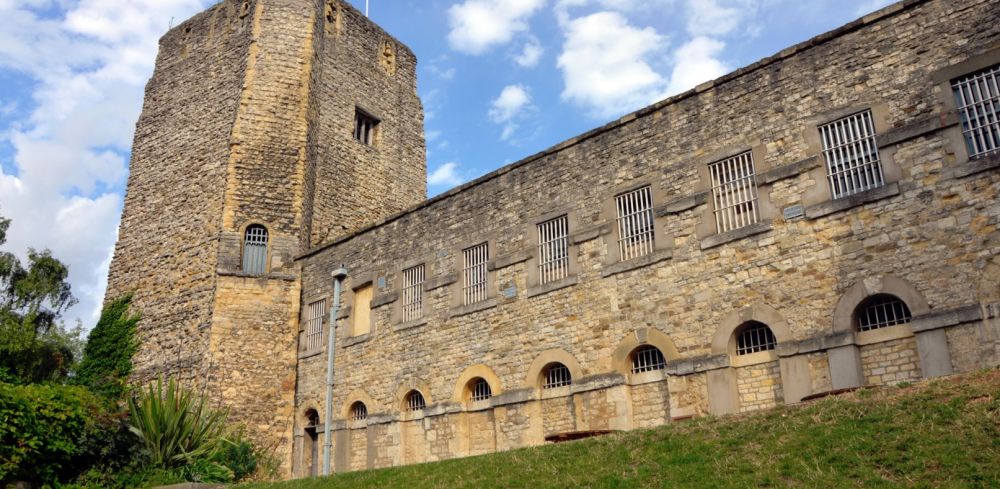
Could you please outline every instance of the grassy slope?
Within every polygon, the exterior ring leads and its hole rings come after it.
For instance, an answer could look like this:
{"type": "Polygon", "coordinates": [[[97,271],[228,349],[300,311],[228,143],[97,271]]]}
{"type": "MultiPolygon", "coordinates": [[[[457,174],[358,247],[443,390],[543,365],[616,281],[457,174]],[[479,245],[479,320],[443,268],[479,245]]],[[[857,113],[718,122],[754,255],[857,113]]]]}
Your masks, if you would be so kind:
{"type": "Polygon", "coordinates": [[[761,413],[718,418],[710,417],[581,441],[405,467],[342,474],[327,478],[242,486],[248,489],[385,487],[389,488],[520,487],[542,488],[595,487],[1000,487],[1000,370],[993,370],[906,386],[869,389],[796,407],[781,407],[761,413]]]}

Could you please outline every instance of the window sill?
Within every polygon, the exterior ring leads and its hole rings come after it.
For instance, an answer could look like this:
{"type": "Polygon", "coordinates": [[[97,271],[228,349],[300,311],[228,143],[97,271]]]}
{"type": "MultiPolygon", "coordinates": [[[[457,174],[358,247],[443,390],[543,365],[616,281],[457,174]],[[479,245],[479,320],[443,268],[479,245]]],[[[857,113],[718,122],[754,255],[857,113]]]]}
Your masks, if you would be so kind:
{"type": "Polygon", "coordinates": [[[968,160],[967,162],[954,166],[954,178],[961,178],[983,172],[1000,169],[1000,152],[968,160]]]}
{"type": "Polygon", "coordinates": [[[427,324],[427,317],[423,317],[417,319],[397,324],[393,326],[393,331],[402,331],[417,328],[423,326],[427,324]]]}
{"type": "Polygon", "coordinates": [[[566,397],[572,395],[572,384],[563,386],[550,388],[541,388],[540,391],[539,399],[543,400],[566,397]]]}
{"type": "Polygon", "coordinates": [[[771,231],[773,228],[770,220],[756,223],[723,233],[710,236],[700,241],[700,248],[704,250],[719,246],[728,243],[771,231]]]}
{"type": "Polygon", "coordinates": [[[343,340],[341,347],[346,348],[358,344],[365,342],[371,339],[372,335],[371,333],[367,333],[361,335],[348,337],[343,340]]]}
{"type": "Polygon", "coordinates": [[[323,353],[324,349],[322,348],[312,350],[300,352],[299,353],[297,358],[300,360],[311,358],[319,355],[323,353]]]}
{"type": "Polygon", "coordinates": [[[909,324],[901,324],[897,325],[864,331],[859,331],[856,333],[855,344],[859,346],[863,346],[885,342],[913,336],[913,334],[909,324]]]}
{"type": "Polygon", "coordinates": [[[602,272],[602,277],[606,277],[644,267],[672,258],[672,249],[662,249],[643,256],[605,266],[602,272]]]}
{"type": "Polygon", "coordinates": [[[577,276],[573,275],[562,279],[545,284],[532,287],[528,289],[527,294],[528,298],[539,296],[551,292],[572,286],[577,284],[579,280],[577,276]]]}
{"type": "Polygon", "coordinates": [[[297,277],[292,274],[287,274],[274,272],[262,274],[253,274],[239,270],[226,270],[218,269],[217,274],[221,276],[226,276],[242,278],[290,281],[296,281],[297,277]]]}
{"type": "Polygon", "coordinates": [[[731,362],[731,367],[744,367],[768,363],[779,360],[779,357],[776,350],[767,350],[765,351],[742,355],[733,355],[731,362]]]}
{"type": "Polygon", "coordinates": [[[809,219],[815,219],[873,202],[898,195],[900,192],[899,187],[897,182],[891,182],[881,187],[838,199],[832,200],[805,208],[805,216],[809,219]]]}
{"type": "Polygon", "coordinates": [[[497,302],[496,299],[492,298],[484,301],[462,306],[455,307],[450,310],[450,317],[458,317],[485,310],[497,306],[497,302]]]}
{"type": "Polygon", "coordinates": [[[665,368],[661,369],[638,373],[634,373],[630,374],[629,381],[629,385],[639,385],[663,381],[668,378],[668,374],[665,368]]]}

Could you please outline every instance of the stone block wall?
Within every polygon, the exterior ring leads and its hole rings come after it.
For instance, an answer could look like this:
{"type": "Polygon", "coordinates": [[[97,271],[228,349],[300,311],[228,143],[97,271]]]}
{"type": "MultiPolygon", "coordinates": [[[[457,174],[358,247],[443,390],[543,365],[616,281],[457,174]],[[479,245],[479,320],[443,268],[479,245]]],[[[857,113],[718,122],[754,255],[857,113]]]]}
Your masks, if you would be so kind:
{"type": "MultiPolygon", "coordinates": [[[[336,324],[334,412],[363,397],[371,414],[368,423],[400,431],[402,393],[418,387],[428,401],[423,426],[428,460],[467,455],[543,442],[549,425],[570,430],[571,422],[555,420],[530,366],[553,350],[576,366],[571,390],[575,430],[617,430],[657,424],[694,415],[752,410],[841,387],[898,380],[870,374],[877,362],[894,362],[906,378],[997,364],[996,355],[970,362],[951,358],[972,346],[960,333],[987,317],[980,307],[996,296],[979,285],[997,281],[993,258],[1000,252],[999,157],[969,160],[949,97],[948,78],[1000,61],[997,0],[906,1],[530,157],[301,256],[303,305],[331,295],[330,272],[343,263],[349,271],[342,303],[352,305],[353,289],[373,284],[371,333],[350,337],[351,309],[342,310],[336,324]],[[832,200],[817,126],[863,110],[871,110],[887,185],[849,198],[832,200]],[[761,223],[728,234],[716,232],[707,164],[751,150],[759,186],[761,223]],[[651,254],[625,263],[618,259],[614,197],[644,184],[652,187],[656,249],[651,254]],[[537,251],[531,237],[538,222],[567,213],[572,276],[555,284],[537,284],[537,251]],[[855,330],[853,311],[865,298],[883,292],[906,300],[914,319],[901,335],[872,342],[855,330]],[[462,249],[484,242],[489,246],[488,300],[470,306],[460,302],[462,249]],[[733,346],[741,325],[750,320],[768,324],[778,343],[767,364],[741,364],[733,346]],[[427,268],[425,319],[403,324],[399,319],[401,270],[420,262],[427,268]],[[640,345],[656,345],[668,360],[659,385],[630,370],[629,354],[640,345]],[[462,393],[472,371],[489,381],[493,394],[489,410],[471,409],[462,393]],[[515,407],[524,417],[507,416],[515,407]]],[[[306,354],[297,365],[296,436],[302,431],[305,409],[323,409],[325,351],[306,354]]],[[[405,464],[398,446],[373,445],[379,463],[405,464]]],[[[354,449],[337,443],[344,421],[329,426],[338,456],[354,449]]]]}

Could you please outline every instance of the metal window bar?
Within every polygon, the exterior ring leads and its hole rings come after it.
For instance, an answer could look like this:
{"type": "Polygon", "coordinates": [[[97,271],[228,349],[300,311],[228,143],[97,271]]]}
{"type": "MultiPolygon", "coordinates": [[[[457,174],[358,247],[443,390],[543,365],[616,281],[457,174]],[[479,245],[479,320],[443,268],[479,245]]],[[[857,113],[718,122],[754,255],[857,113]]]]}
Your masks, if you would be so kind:
{"type": "Polygon", "coordinates": [[[738,337],[737,351],[737,355],[743,355],[775,349],[776,345],[776,340],[770,328],[766,325],[755,321],[751,321],[743,328],[738,337]]]}
{"type": "Polygon", "coordinates": [[[537,225],[538,239],[538,263],[540,284],[546,284],[567,277],[569,260],[568,253],[568,218],[564,215],[537,225]]]}
{"type": "Polygon", "coordinates": [[[830,186],[834,198],[841,198],[879,187],[885,184],[875,138],[876,136],[870,109],[862,112],[843,118],[820,127],[824,155],[827,165],[830,186]]]}
{"type": "Polygon", "coordinates": [[[666,362],[665,357],[659,349],[651,345],[643,345],[636,349],[632,355],[632,373],[639,373],[656,370],[660,370],[665,368],[666,362]]]}
{"type": "Polygon", "coordinates": [[[378,121],[356,110],[355,119],[355,125],[354,138],[366,145],[371,145],[374,128],[378,121]]]}
{"type": "Polygon", "coordinates": [[[488,383],[482,378],[476,378],[472,385],[471,400],[474,401],[482,401],[490,399],[492,396],[492,392],[488,383]]]}
{"type": "Polygon", "coordinates": [[[961,120],[970,158],[975,158],[994,153],[1000,152],[1000,64],[979,71],[954,80],[952,86],[961,120]]]}
{"type": "Polygon", "coordinates": [[[617,220],[618,224],[620,259],[624,261],[651,253],[654,248],[654,237],[651,188],[648,186],[616,196],[617,220]]]}
{"type": "Polygon", "coordinates": [[[403,322],[415,320],[423,316],[423,289],[426,278],[424,264],[420,264],[402,271],[403,281],[402,293],[403,297],[402,308],[403,322]]]}
{"type": "Polygon", "coordinates": [[[323,344],[323,322],[326,310],[326,301],[324,299],[309,304],[306,331],[306,351],[312,351],[322,348],[323,344]]]}
{"type": "Polygon", "coordinates": [[[264,226],[258,225],[252,225],[247,228],[245,232],[242,266],[243,271],[255,275],[260,275],[266,272],[268,232],[264,226]]]}
{"type": "Polygon", "coordinates": [[[488,243],[483,243],[463,250],[464,263],[463,274],[464,281],[463,290],[464,304],[468,305],[486,300],[487,296],[487,281],[488,243]]]}
{"type": "Polygon", "coordinates": [[[757,223],[759,219],[757,203],[758,198],[754,164],[751,151],[743,153],[709,165],[713,185],[712,189],[717,227],[717,232],[722,233],[757,223]]]}
{"type": "Polygon", "coordinates": [[[425,400],[422,394],[418,391],[411,391],[407,397],[407,406],[410,411],[417,411],[422,410],[426,407],[425,400]]]}
{"type": "Polygon", "coordinates": [[[549,389],[571,385],[572,382],[570,370],[564,365],[560,363],[549,366],[546,370],[545,375],[545,380],[542,386],[543,389],[549,389]]]}
{"type": "Polygon", "coordinates": [[[359,401],[352,405],[351,416],[353,420],[357,421],[366,419],[368,415],[367,408],[365,404],[359,401]]]}
{"type": "Polygon", "coordinates": [[[859,331],[866,331],[903,324],[911,322],[912,317],[911,312],[903,301],[892,295],[876,295],[863,303],[859,310],[857,315],[859,331]]]}

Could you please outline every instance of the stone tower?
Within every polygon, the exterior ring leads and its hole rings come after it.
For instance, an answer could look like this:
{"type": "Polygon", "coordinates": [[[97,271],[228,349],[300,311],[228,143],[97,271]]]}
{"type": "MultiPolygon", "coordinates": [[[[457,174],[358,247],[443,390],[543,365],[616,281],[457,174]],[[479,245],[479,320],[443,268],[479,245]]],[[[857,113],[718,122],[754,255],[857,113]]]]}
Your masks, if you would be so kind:
{"type": "Polygon", "coordinates": [[[416,93],[415,57],[412,52],[342,0],[226,0],[170,30],[163,38],[136,131],[120,233],[109,275],[108,299],[133,291],[141,320],[139,329],[142,345],[135,359],[137,382],[163,374],[183,379],[204,389],[263,444],[276,447],[278,456],[289,459],[299,321],[300,273],[293,259],[299,253],[423,201],[426,191],[422,108],[416,93]],[[266,246],[253,247],[254,259],[246,258],[248,227],[259,237],[266,230],[266,246]]]}

